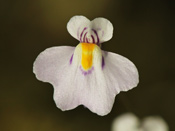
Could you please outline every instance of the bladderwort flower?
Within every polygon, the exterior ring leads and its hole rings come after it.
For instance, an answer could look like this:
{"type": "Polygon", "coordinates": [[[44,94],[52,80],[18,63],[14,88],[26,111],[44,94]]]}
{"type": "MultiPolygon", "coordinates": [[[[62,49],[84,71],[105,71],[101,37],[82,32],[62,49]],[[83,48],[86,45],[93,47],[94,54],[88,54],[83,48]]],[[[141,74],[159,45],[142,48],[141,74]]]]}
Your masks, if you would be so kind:
{"type": "Polygon", "coordinates": [[[138,72],[136,67],[131,61],[124,57],[120,55],[114,53],[108,52],[101,50],[101,45],[102,43],[111,39],[113,34],[113,26],[110,21],[104,18],[97,18],[91,21],[83,16],[75,16],[70,19],[67,25],[68,32],[75,38],[81,42],[75,47],[65,46],[52,47],[45,50],[39,54],[34,63],[33,71],[38,79],[44,82],[48,82],[52,84],[54,88],[54,99],[57,106],[59,108],[63,111],[73,109],[80,105],[83,105],[93,112],[97,114],[102,116],[107,114],[111,111],[114,101],[116,95],[121,91],[127,91],[137,86],[138,82],[138,72]]]}
{"type": "Polygon", "coordinates": [[[132,113],[126,113],[119,116],[120,117],[115,118],[112,124],[112,128],[111,131],[169,131],[169,129],[168,125],[164,119],[162,117],[158,116],[149,116],[141,120],[135,115],[132,113]]]}

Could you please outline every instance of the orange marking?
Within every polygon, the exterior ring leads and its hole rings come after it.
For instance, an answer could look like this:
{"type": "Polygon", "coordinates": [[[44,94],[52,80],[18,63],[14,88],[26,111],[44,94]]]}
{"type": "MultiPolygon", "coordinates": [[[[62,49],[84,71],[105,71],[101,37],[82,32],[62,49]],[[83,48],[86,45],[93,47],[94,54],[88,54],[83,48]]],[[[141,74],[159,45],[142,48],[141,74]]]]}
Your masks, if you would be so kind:
{"type": "Polygon", "coordinates": [[[82,55],[81,64],[84,70],[87,70],[91,68],[93,64],[93,52],[95,45],[96,44],[90,43],[81,43],[82,51],[82,55]]]}

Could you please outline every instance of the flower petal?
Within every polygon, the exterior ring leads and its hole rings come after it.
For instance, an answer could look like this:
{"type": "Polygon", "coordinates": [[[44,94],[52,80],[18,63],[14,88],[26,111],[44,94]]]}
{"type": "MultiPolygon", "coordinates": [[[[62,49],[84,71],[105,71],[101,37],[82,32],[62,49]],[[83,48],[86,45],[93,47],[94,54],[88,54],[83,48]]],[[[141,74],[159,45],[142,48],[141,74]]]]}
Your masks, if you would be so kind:
{"type": "Polygon", "coordinates": [[[100,42],[98,43],[102,43],[111,39],[113,35],[113,27],[112,23],[108,20],[104,18],[97,18],[92,21],[91,22],[91,27],[93,30],[93,31],[97,32],[94,34],[97,34],[99,38],[100,42]]]}
{"type": "Polygon", "coordinates": [[[52,47],[45,50],[39,54],[34,63],[33,70],[37,78],[38,79],[44,82],[49,82],[53,84],[54,85],[58,83],[59,81],[59,77],[61,77],[61,73],[63,72],[63,68],[68,64],[71,57],[75,48],[76,47],[61,46],[59,47],[52,47]]]}
{"type": "Polygon", "coordinates": [[[117,94],[121,91],[127,91],[133,88],[134,87],[136,87],[139,81],[139,78],[137,69],[133,63],[128,59],[118,54],[113,53],[109,52],[103,51],[103,56],[105,61],[105,65],[104,70],[103,69],[105,75],[106,81],[107,82],[109,87],[111,87],[115,88],[115,93],[117,94]]]}
{"type": "MultiPolygon", "coordinates": [[[[33,71],[36,75],[37,78],[42,81],[51,83],[54,87],[54,99],[57,106],[59,108],[64,111],[65,110],[69,110],[74,108],[78,106],[79,105],[84,105],[92,111],[100,115],[104,115],[108,114],[111,110],[114,101],[114,97],[115,97],[112,90],[111,89],[106,87],[105,79],[101,68],[101,60],[94,65],[94,71],[88,75],[83,75],[82,72],[77,64],[74,60],[80,60],[79,55],[75,56],[73,56],[73,60],[71,64],[70,62],[74,49],[73,47],[53,47],[47,49],[40,54],[37,58],[34,63],[33,71]]],[[[95,61],[98,61],[100,57],[99,57],[98,53],[96,54],[94,58],[95,61]]],[[[97,45],[98,50],[101,50],[100,49],[97,45]]]]}
{"type": "Polygon", "coordinates": [[[95,46],[93,56],[93,66],[94,70],[87,75],[82,74],[82,70],[80,70],[81,60],[82,48],[78,48],[84,45],[83,44],[79,44],[76,49],[72,47],[54,47],[47,49],[40,54],[35,61],[33,70],[37,78],[42,81],[51,83],[54,87],[54,99],[57,107],[64,111],[65,110],[69,110],[74,108],[79,105],[83,105],[90,109],[91,111],[100,115],[104,115],[108,114],[111,110],[113,105],[116,94],[121,91],[130,89],[137,84],[136,80],[138,76],[136,68],[129,60],[119,55],[113,53],[103,52],[103,55],[105,62],[104,68],[102,65],[102,56],[100,47],[95,46]]]}
{"type": "Polygon", "coordinates": [[[96,43],[98,45],[103,42],[107,41],[111,39],[113,34],[113,27],[112,23],[108,20],[104,18],[97,18],[92,21],[88,20],[86,17],[82,16],[75,16],[71,18],[67,25],[68,32],[75,38],[79,40],[82,43],[96,43]]]}
{"type": "Polygon", "coordinates": [[[87,29],[85,28],[89,26],[90,22],[90,20],[83,16],[75,16],[71,18],[67,24],[67,29],[70,34],[75,38],[80,41],[80,37],[84,34],[82,34],[83,30],[87,29]]]}

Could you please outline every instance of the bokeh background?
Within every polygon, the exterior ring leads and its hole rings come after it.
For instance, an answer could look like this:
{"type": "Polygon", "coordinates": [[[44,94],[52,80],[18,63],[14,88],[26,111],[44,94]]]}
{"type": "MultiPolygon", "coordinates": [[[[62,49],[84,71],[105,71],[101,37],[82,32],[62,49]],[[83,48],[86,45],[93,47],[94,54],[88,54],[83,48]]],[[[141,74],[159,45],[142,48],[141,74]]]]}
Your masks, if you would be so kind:
{"type": "Polygon", "coordinates": [[[172,0],[148,0],[144,1],[136,0],[74,0],[72,1],[64,0],[0,0],[0,23],[1,27],[0,32],[0,69],[1,73],[0,92],[0,131],[110,131],[113,119],[122,113],[129,112],[135,113],[141,119],[146,116],[155,115],[162,116],[168,124],[171,131],[175,131],[175,44],[174,40],[175,30],[175,2],[172,0]],[[116,100],[111,113],[106,116],[101,117],[93,113],[81,106],[73,110],[64,112],[57,108],[53,100],[53,90],[52,85],[38,81],[32,71],[33,63],[38,54],[45,49],[50,47],[64,45],[75,46],[79,43],[67,32],[66,25],[70,18],[75,15],[83,15],[92,20],[97,17],[104,17],[108,19],[113,23],[114,29],[114,35],[112,39],[102,45],[103,50],[114,52],[125,56],[135,63],[139,71],[140,77],[140,82],[138,87],[128,92],[123,92],[116,96],[116,100]]]}

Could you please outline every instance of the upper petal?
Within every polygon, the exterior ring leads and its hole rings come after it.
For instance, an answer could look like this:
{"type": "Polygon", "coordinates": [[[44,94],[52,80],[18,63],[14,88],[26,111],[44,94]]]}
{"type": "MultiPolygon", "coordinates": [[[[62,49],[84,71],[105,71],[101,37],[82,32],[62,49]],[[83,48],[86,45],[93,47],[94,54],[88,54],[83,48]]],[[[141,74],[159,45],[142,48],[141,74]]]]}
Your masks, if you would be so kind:
{"type": "Polygon", "coordinates": [[[67,29],[70,34],[75,38],[80,41],[80,37],[84,34],[82,34],[83,30],[84,30],[89,26],[90,22],[91,21],[84,16],[75,16],[71,18],[67,24],[67,29]]]}
{"type": "Polygon", "coordinates": [[[67,25],[68,32],[75,38],[79,40],[82,43],[96,43],[97,45],[103,42],[107,41],[111,39],[113,34],[113,27],[112,23],[108,20],[104,18],[97,18],[92,21],[88,20],[86,17],[82,16],[75,16],[71,18],[67,25]]]}
{"type": "Polygon", "coordinates": [[[100,41],[100,43],[107,41],[111,39],[113,35],[113,27],[112,23],[108,20],[104,18],[96,18],[92,21],[91,22],[91,26],[92,26],[91,28],[95,31],[96,31],[100,41]]]}

